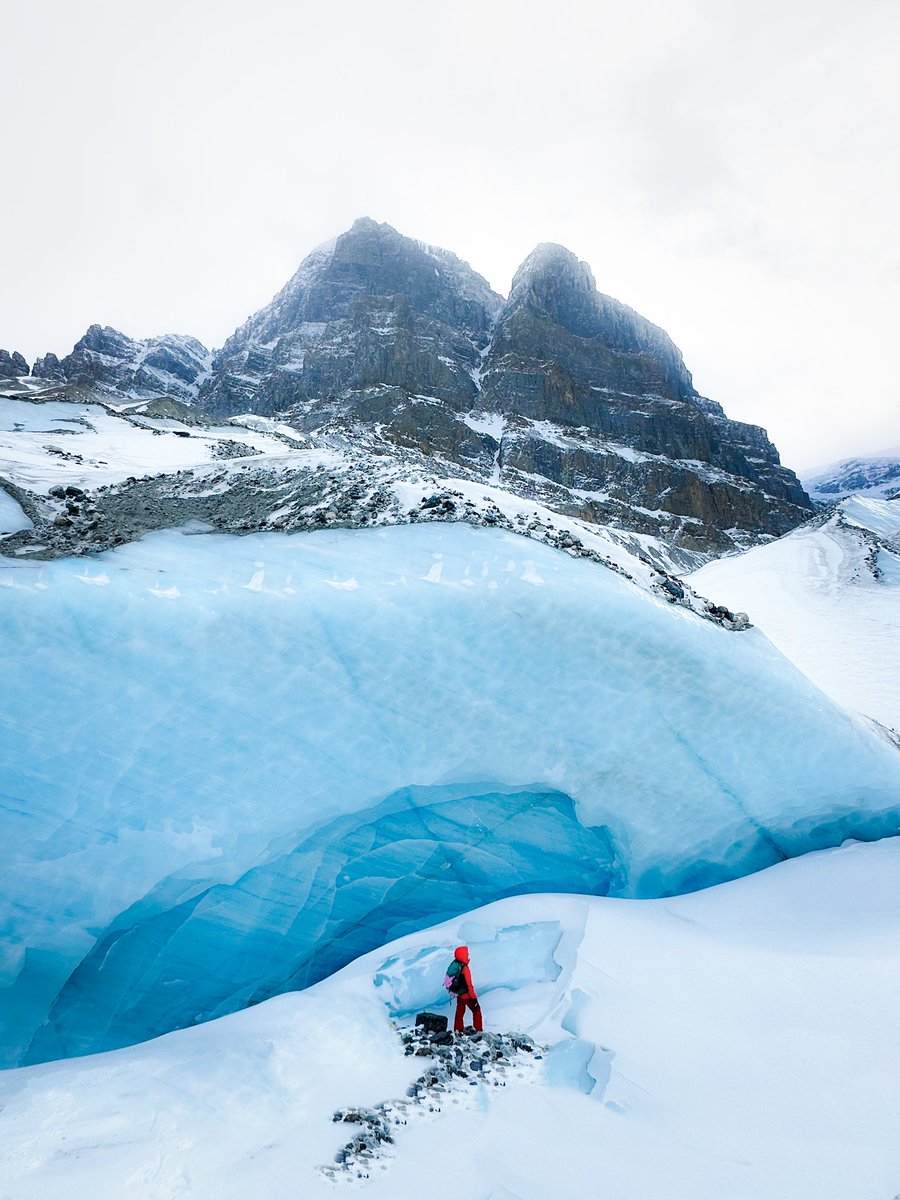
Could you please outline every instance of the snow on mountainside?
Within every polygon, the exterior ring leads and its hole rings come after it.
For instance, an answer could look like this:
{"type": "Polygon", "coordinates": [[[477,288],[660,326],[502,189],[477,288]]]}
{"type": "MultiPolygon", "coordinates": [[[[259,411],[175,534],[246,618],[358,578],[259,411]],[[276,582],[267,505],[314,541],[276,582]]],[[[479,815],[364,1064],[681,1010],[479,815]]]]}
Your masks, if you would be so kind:
{"type": "Polygon", "coordinates": [[[883,455],[847,459],[810,472],[803,477],[803,485],[812,499],[821,505],[834,503],[852,495],[859,495],[874,499],[890,499],[900,493],[900,447],[885,451],[883,455]]]}
{"type": "Polygon", "coordinates": [[[900,840],[816,854],[692,896],[646,902],[548,895],[506,899],[375,951],[315,987],[132,1049],[0,1074],[0,1193],[22,1200],[68,1200],[73,1196],[242,1200],[248,1195],[333,1197],[335,1185],[323,1170],[360,1126],[331,1121],[335,1110],[393,1100],[392,1141],[365,1168],[360,1194],[379,1200],[466,1195],[502,1200],[593,1200],[600,1193],[626,1200],[724,1200],[889,1200],[900,1181],[896,999],[900,986],[900,840]],[[469,943],[488,1030],[522,1029],[550,1049],[526,1071],[510,1066],[496,1088],[463,1057],[456,1083],[420,1104],[406,1094],[431,1060],[406,1057],[388,1018],[408,1023],[418,1009],[442,1005],[441,976],[456,944],[469,943]]]}
{"type": "Polygon", "coordinates": [[[374,440],[383,454],[404,448],[450,464],[453,472],[493,479],[515,493],[591,521],[662,537],[684,549],[708,553],[788,530],[810,511],[808,499],[761,429],[726,420],[720,406],[698,396],[679,352],[665,333],[625,305],[597,291],[590,269],[562,246],[540,245],[519,269],[505,304],[467,264],[365,218],[307,259],[281,293],[228,340],[198,401],[208,412],[280,414],[306,432],[331,430],[355,440],[374,440]],[[500,417],[496,431],[473,439],[471,417],[500,417]]]}
{"type": "Polygon", "coordinates": [[[195,399],[211,368],[211,354],[198,340],[184,335],[168,335],[136,341],[111,328],[96,325],[91,326],[69,356],[60,361],[52,354],[35,362],[32,373],[39,379],[65,381],[83,388],[97,387],[102,392],[125,397],[146,398],[167,395],[186,400],[195,399]]]}
{"type": "MultiPolygon", "coordinates": [[[[517,272],[505,303],[472,268],[451,253],[405,237],[387,225],[362,218],[345,233],[311,253],[271,303],[247,320],[214,355],[192,338],[170,336],[139,341],[94,324],[67,357],[40,358],[29,377],[21,355],[0,354],[0,394],[23,402],[91,404],[131,411],[133,401],[149,402],[145,415],[173,417],[191,426],[218,426],[249,414],[287,427],[314,449],[342,447],[420,474],[489,485],[566,518],[614,530],[617,537],[655,542],[671,566],[686,567],[718,553],[758,543],[792,529],[812,512],[810,500],[760,427],[727,420],[720,405],[700,397],[678,350],[666,333],[627,306],[597,290],[590,268],[561,246],[539,245],[517,272]]],[[[170,525],[178,485],[165,478],[142,510],[145,529],[170,525]]],[[[47,535],[37,521],[36,537],[50,553],[89,551],[76,522],[47,535]]],[[[266,515],[245,508],[245,528],[265,528],[266,515]]],[[[156,455],[130,473],[158,472],[156,455]]],[[[123,536],[135,537],[133,520],[123,536]]],[[[180,454],[172,464],[185,471],[180,454]]]]}
{"type": "MultiPolygon", "coordinates": [[[[151,529],[200,521],[222,531],[245,533],[254,529],[300,531],[433,521],[457,521],[510,529],[613,566],[641,586],[731,627],[734,615],[700,598],[668,572],[696,566],[705,556],[672,547],[654,536],[603,527],[559,513],[498,486],[427,469],[420,456],[405,452],[385,457],[371,445],[349,444],[346,438],[308,436],[275,419],[244,413],[224,423],[206,421],[196,410],[173,400],[75,403],[49,398],[38,401],[21,390],[0,399],[0,497],[9,516],[9,528],[0,528],[0,549],[5,555],[44,559],[67,553],[90,554],[138,538],[151,529]]],[[[492,430],[494,418],[469,418],[473,428],[492,430]]]]}
{"type": "Polygon", "coordinates": [[[692,584],[721,603],[739,605],[782,652],[834,699],[900,733],[900,501],[886,501],[857,496],[840,502],[835,511],[766,546],[710,564],[687,577],[692,584]]]}
{"type": "Polygon", "coordinates": [[[503,895],[540,890],[655,896],[701,887],[843,839],[892,835],[900,826],[900,755],[830,702],[753,630],[736,635],[635,587],[615,571],[500,529],[428,523],[411,526],[233,537],[164,532],[92,559],[6,562],[0,577],[0,650],[5,662],[0,738],[4,804],[0,813],[0,918],[10,932],[2,957],[2,1051],[7,1064],[109,1048],[222,1014],[287,989],[311,983],[389,938],[503,895]]]}
{"type": "MultiPolygon", "coordinates": [[[[37,404],[21,398],[0,397],[0,477],[41,500],[46,513],[56,516],[65,511],[64,506],[54,506],[48,490],[54,486],[71,486],[92,490],[122,483],[130,476],[169,473],[218,461],[236,450],[242,455],[283,454],[288,447],[283,437],[230,423],[208,426],[185,422],[191,419],[191,410],[172,406],[170,416],[158,407],[150,415],[148,403],[132,403],[122,412],[108,404],[53,401],[37,404]]],[[[294,446],[305,444],[299,435],[294,435],[294,446]]]]}

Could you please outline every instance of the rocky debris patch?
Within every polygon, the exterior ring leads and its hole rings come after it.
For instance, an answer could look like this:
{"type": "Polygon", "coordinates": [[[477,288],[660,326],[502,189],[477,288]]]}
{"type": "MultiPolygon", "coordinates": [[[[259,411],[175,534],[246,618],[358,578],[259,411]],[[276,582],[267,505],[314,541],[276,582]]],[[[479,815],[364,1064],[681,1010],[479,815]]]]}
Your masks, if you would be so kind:
{"type": "MultiPolygon", "coordinates": [[[[34,525],[41,522],[42,514],[33,494],[18,486],[4,477],[0,475],[0,491],[4,492],[18,503],[26,517],[31,523],[33,529],[26,532],[33,533],[34,525]]],[[[0,534],[0,539],[4,544],[3,554],[6,552],[6,544],[11,536],[16,538],[17,534],[0,534]]]]}
{"type": "MultiPolygon", "coordinates": [[[[354,528],[401,521],[400,507],[392,491],[378,482],[363,466],[338,469],[319,467],[272,468],[254,461],[236,462],[225,465],[182,470],[169,475],[130,477],[121,483],[103,486],[84,494],[75,512],[68,507],[68,489],[57,487],[36,507],[33,530],[4,539],[4,554],[23,552],[40,559],[93,554],[136,540],[151,531],[200,522],[218,532],[240,534],[268,530],[302,532],[331,527],[354,528]],[[40,549],[30,548],[40,541],[40,549]]],[[[240,458],[246,459],[246,447],[240,447],[240,458]]]]}
{"type": "Polygon", "coordinates": [[[215,459],[225,459],[223,460],[242,458],[248,456],[248,448],[246,443],[239,442],[232,439],[226,439],[216,443],[212,449],[212,454],[215,459]]]}
{"type": "Polygon", "coordinates": [[[478,1033],[470,1028],[462,1034],[429,1031],[421,1025],[400,1032],[406,1055],[431,1060],[431,1065],[408,1087],[406,1098],[386,1101],[373,1107],[347,1107],[334,1112],[333,1121],[353,1126],[353,1136],[335,1155],[335,1164],[320,1168],[323,1175],[337,1183],[367,1180],[374,1169],[385,1169],[397,1130],[414,1120],[437,1115],[450,1106],[471,1104],[480,1089],[505,1087],[511,1084],[532,1082],[539,1076],[546,1048],[524,1034],[478,1033]]]}
{"type": "MultiPolygon", "coordinates": [[[[571,530],[557,527],[550,519],[543,519],[536,513],[530,516],[518,513],[511,517],[503,513],[487,495],[481,506],[465,498],[461,492],[450,489],[430,493],[406,514],[405,519],[412,523],[424,521],[463,521],[469,524],[504,528],[524,535],[572,555],[595,562],[633,581],[634,577],[618,563],[588,546],[571,530]]],[[[713,604],[697,593],[684,581],[665,571],[637,552],[632,552],[651,569],[651,588],[669,603],[681,606],[732,631],[742,631],[751,627],[747,614],[732,612],[723,606],[713,604]]]]}
{"type": "MultiPolygon", "coordinates": [[[[326,528],[354,528],[424,522],[463,522],[474,526],[505,529],[602,566],[634,582],[636,578],[617,561],[585,543],[568,521],[549,512],[503,512],[493,495],[466,494],[435,476],[417,476],[407,462],[388,458],[376,465],[368,454],[343,448],[341,461],[332,465],[273,465],[257,457],[248,457],[242,443],[226,441],[220,444],[222,457],[214,464],[163,475],[136,477],[88,491],[57,486],[50,490],[49,498],[25,508],[35,528],[5,537],[4,552],[42,559],[93,554],[136,540],[151,531],[199,522],[217,532],[239,534],[263,531],[304,532],[326,528]],[[422,486],[419,501],[401,503],[397,488],[415,481],[422,486]]],[[[629,552],[647,567],[651,589],[666,600],[734,631],[749,627],[746,617],[710,603],[635,547],[629,552]]],[[[66,451],[56,448],[60,457],[73,457],[66,451]]]]}
{"type": "Polygon", "coordinates": [[[852,519],[848,520],[842,509],[838,507],[819,518],[817,524],[821,527],[833,521],[837,530],[857,543],[861,552],[861,559],[849,570],[852,583],[870,579],[881,581],[884,576],[879,560],[880,552],[885,551],[892,555],[900,554],[900,546],[896,538],[892,538],[883,533],[877,534],[852,519]]]}
{"type": "Polygon", "coordinates": [[[209,423],[204,414],[195,407],[171,396],[162,396],[149,400],[144,404],[131,410],[131,414],[153,419],[163,419],[176,420],[186,425],[191,426],[207,427],[209,423]]]}
{"type": "Polygon", "coordinates": [[[715,604],[698,594],[683,580],[655,568],[654,576],[651,581],[651,586],[655,592],[669,603],[682,606],[732,631],[741,631],[752,628],[747,613],[733,612],[724,606],[715,604]]]}

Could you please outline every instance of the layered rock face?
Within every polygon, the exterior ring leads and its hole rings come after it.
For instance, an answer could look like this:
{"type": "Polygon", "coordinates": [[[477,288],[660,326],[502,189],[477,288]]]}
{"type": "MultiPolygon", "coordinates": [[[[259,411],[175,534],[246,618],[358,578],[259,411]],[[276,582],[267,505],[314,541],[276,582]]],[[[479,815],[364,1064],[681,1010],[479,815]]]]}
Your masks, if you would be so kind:
{"type": "Polygon", "coordinates": [[[403,237],[390,227],[362,218],[346,234],[313,252],[274,300],[235,332],[215,358],[213,376],[201,392],[201,405],[224,416],[249,411],[266,415],[289,412],[303,428],[313,429],[337,417],[365,422],[390,422],[413,396],[437,397],[455,411],[468,411],[479,399],[475,377],[493,319],[503,303],[482,277],[453,255],[403,237]]]}
{"type": "Polygon", "coordinates": [[[61,360],[51,353],[36,361],[32,374],[38,377],[117,395],[144,397],[168,395],[189,401],[196,399],[199,388],[209,371],[210,353],[196,338],[180,335],[168,335],[142,340],[132,339],[114,329],[93,324],[76,344],[71,353],[61,360]]]}
{"type": "Polygon", "coordinates": [[[699,396],[679,351],[667,334],[624,304],[597,291],[590,268],[561,246],[539,245],[518,271],[505,304],[473,270],[452,255],[403,237],[390,227],[364,218],[341,237],[311,254],[279,295],[232,336],[217,356],[198,403],[217,416],[240,413],[279,414],[304,431],[331,430],[427,456],[579,517],[664,538],[687,549],[718,552],[759,536],[785,533],[811,515],[811,504],[794,474],[784,468],[763,429],[727,420],[720,406],[699,396]]]}
{"type": "Polygon", "coordinates": [[[778,454],[762,428],[728,420],[719,405],[698,395],[680,352],[665,332],[620,302],[598,292],[589,268],[560,246],[542,245],[527,259],[515,277],[510,296],[498,318],[482,386],[485,408],[502,413],[508,422],[501,448],[504,471],[543,475],[571,487],[593,520],[616,523],[641,517],[665,523],[665,513],[682,520],[675,537],[684,544],[699,546],[720,540],[722,528],[782,534],[810,516],[810,503],[795,475],[781,466],[778,454]]]}
{"type": "MultiPolygon", "coordinates": [[[[461,259],[364,217],[341,236],[311,253],[273,301],[245,322],[214,355],[191,337],[169,336],[136,341],[108,327],[93,325],[65,359],[49,354],[35,362],[28,395],[59,398],[74,390],[76,399],[116,397],[194,406],[195,419],[276,418],[314,444],[354,451],[371,465],[393,463],[397,470],[492,484],[563,515],[623,532],[638,553],[652,545],[671,563],[696,566],[704,558],[783,534],[813,515],[812,504],[794,474],[783,467],[763,428],[727,420],[720,405],[699,395],[678,349],[665,332],[624,304],[598,291],[589,267],[560,245],[540,244],[518,270],[506,301],[461,259]]],[[[22,356],[0,355],[0,373],[15,379],[28,371],[22,356]]],[[[187,411],[158,410],[158,415],[186,419],[187,411]]]]}

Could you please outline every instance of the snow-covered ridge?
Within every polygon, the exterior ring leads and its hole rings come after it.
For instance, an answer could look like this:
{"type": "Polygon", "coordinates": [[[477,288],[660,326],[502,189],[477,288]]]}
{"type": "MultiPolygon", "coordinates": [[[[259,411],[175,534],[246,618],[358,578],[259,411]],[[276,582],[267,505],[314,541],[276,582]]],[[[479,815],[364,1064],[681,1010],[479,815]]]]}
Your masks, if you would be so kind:
{"type": "Polygon", "coordinates": [[[710,564],[687,576],[694,586],[723,603],[741,607],[782,652],[834,699],[900,732],[900,552],[900,503],[855,496],[841,502],[834,511],[775,542],[710,564]]]}
{"type": "Polygon", "coordinates": [[[126,398],[146,398],[173,396],[186,401],[196,400],[201,387],[211,373],[212,354],[196,338],[180,335],[168,335],[140,340],[132,339],[112,328],[93,324],[67,357],[60,361],[52,354],[34,364],[34,376],[46,375],[45,382],[66,381],[77,387],[94,389],[106,394],[126,398]]]}
{"type": "Polygon", "coordinates": [[[804,474],[803,483],[811,498],[821,504],[833,504],[852,495],[860,495],[875,499],[890,499],[900,493],[900,446],[887,450],[882,455],[844,459],[831,465],[813,470],[804,474]]]}
{"type": "MultiPolygon", "coordinates": [[[[78,403],[51,400],[37,405],[29,400],[0,397],[0,487],[5,479],[41,497],[47,497],[50,487],[75,485],[82,489],[92,489],[121,483],[129,477],[174,472],[219,460],[223,453],[233,453],[234,445],[247,456],[285,453],[284,433],[274,421],[268,429],[262,419],[255,419],[249,427],[238,420],[209,426],[171,416],[146,416],[147,402],[139,399],[123,405],[95,402],[78,403]]],[[[304,440],[293,430],[289,430],[295,444],[304,440]]],[[[183,415],[192,418],[191,410],[185,409],[183,415]]]]}

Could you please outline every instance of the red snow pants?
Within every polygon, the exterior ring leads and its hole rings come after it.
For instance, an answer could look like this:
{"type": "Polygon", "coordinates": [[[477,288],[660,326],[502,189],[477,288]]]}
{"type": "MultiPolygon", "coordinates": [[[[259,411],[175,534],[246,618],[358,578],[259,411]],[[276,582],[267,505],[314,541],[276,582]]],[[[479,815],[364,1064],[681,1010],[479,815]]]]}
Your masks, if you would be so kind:
{"type": "Polygon", "coordinates": [[[454,1032],[463,1032],[465,1014],[467,1006],[472,1009],[474,1029],[479,1032],[483,1030],[483,1021],[481,1007],[472,997],[464,996],[458,996],[454,1024],[454,1032]]]}

